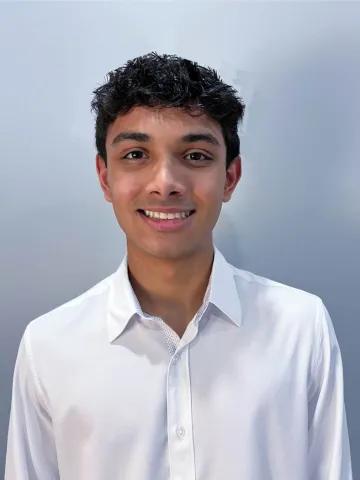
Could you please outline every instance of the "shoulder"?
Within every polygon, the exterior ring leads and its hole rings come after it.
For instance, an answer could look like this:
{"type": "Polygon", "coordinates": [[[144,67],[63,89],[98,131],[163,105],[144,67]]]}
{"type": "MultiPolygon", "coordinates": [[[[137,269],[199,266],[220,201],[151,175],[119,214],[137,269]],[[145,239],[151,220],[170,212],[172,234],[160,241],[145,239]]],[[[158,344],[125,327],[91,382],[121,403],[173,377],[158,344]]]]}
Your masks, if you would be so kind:
{"type": "Polygon", "coordinates": [[[323,349],[324,341],[336,345],[336,338],[328,312],[321,298],[311,293],[231,266],[238,291],[244,325],[251,338],[264,338],[263,346],[264,350],[270,346],[276,348],[280,347],[284,358],[298,358],[310,366],[310,371],[315,372],[323,349]]]}
{"type": "Polygon", "coordinates": [[[230,264],[233,273],[235,282],[244,314],[252,315],[256,314],[265,322],[278,326],[290,327],[294,331],[300,329],[310,329],[314,335],[319,326],[319,320],[322,316],[325,309],[322,299],[318,296],[314,294],[247,271],[236,268],[230,264]]]}
{"type": "Polygon", "coordinates": [[[101,312],[106,309],[108,296],[113,275],[110,275],[82,294],[50,311],[31,321],[26,328],[26,333],[28,340],[35,344],[40,343],[45,343],[53,346],[55,342],[61,342],[70,340],[76,337],[78,332],[89,327],[94,323],[94,319],[99,318],[101,312]]]}
{"type": "Polygon", "coordinates": [[[301,305],[310,304],[313,306],[318,304],[321,299],[316,295],[307,291],[267,278],[245,270],[242,270],[230,265],[233,273],[236,284],[247,290],[256,292],[260,295],[265,295],[270,298],[294,302],[301,305]]]}

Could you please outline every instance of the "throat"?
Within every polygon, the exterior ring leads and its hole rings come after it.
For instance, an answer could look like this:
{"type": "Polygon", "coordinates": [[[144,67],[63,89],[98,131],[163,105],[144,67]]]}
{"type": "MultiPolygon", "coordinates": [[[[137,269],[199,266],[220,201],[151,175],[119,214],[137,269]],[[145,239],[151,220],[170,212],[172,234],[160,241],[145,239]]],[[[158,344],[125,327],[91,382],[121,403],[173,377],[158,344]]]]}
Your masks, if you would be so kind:
{"type": "Polygon", "coordinates": [[[202,250],[199,255],[177,261],[164,260],[144,255],[136,255],[128,249],[128,275],[135,294],[143,311],[153,316],[160,318],[181,337],[182,337],[188,325],[202,306],[210,278],[214,255],[212,247],[202,250]]]}
{"type": "Polygon", "coordinates": [[[152,316],[160,318],[181,338],[185,332],[188,325],[202,306],[209,279],[208,274],[204,278],[202,282],[196,285],[191,282],[189,287],[189,281],[176,285],[176,288],[170,288],[175,286],[164,285],[164,288],[159,290],[152,288],[147,288],[133,276],[129,273],[129,277],[136,296],[143,311],[152,316]]]}
{"type": "Polygon", "coordinates": [[[178,311],[165,312],[161,315],[156,315],[160,318],[165,322],[167,326],[171,328],[178,336],[181,340],[189,324],[193,318],[196,313],[195,311],[194,315],[188,313],[188,315],[185,311],[181,312],[180,310],[178,311]]]}

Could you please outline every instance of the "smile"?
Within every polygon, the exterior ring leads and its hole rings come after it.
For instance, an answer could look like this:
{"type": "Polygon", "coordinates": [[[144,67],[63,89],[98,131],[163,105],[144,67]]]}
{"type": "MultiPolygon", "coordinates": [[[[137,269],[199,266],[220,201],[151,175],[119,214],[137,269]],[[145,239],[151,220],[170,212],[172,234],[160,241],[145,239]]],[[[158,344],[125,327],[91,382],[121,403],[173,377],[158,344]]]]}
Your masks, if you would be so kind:
{"type": "Polygon", "coordinates": [[[172,213],[161,212],[148,210],[143,210],[144,214],[149,218],[159,219],[163,220],[184,219],[190,216],[192,212],[193,211],[187,211],[172,213]]]}
{"type": "Polygon", "coordinates": [[[141,218],[152,228],[158,231],[163,232],[173,232],[184,229],[189,227],[192,222],[195,210],[174,211],[170,212],[166,212],[147,210],[138,210],[141,218]]]}

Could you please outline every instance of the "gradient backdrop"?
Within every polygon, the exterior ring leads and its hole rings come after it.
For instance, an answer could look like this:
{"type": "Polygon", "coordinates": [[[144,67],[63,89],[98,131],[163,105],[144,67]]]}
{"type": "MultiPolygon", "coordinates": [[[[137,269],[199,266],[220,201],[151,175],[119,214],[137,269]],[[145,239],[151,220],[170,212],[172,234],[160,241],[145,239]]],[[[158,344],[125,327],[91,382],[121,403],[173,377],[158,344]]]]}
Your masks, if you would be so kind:
{"type": "Polygon", "coordinates": [[[360,119],[360,3],[332,2],[212,2],[183,0],[176,2],[0,2],[0,150],[1,154],[0,229],[0,476],[3,471],[10,404],[12,374],[20,338],[27,323],[36,317],[76,296],[116,269],[124,252],[124,237],[116,223],[109,205],[103,201],[95,174],[92,119],[89,108],[91,93],[109,70],[119,66],[128,59],[153,50],[181,55],[219,69],[225,80],[235,85],[243,95],[248,107],[242,134],[244,175],[234,199],[223,211],[216,233],[216,244],[235,265],[312,292],[322,297],[331,314],[343,354],[346,386],[345,390],[354,466],[354,478],[360,478],[360,384],[359,380],[360,290],[360,119]]]}

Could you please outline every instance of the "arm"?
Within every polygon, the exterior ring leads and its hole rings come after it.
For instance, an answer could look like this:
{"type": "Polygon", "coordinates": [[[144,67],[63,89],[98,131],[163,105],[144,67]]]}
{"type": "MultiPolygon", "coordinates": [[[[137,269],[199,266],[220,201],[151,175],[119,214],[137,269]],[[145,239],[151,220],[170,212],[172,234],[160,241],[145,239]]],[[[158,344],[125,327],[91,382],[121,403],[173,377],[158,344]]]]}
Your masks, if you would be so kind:
{"type": "Polygon", "coordinates": [[[309,480],[352,480],[351,458],[344,401],[343,382],[343,371],[341,355],[339,347],[330,317],[321,301],[318,312],[318,344],[315,374],[312,380],[312,390],[309,407],[309,480]]]}
{"type": "Polygon", "coordinates": [[[55,445],[53,435],[51,418],[45,405],[43,393],[33,362],[28,328],[21,341],[15,367],[14,376],[10,419],[5,472],[5,480],[59,480],[57,465],[55,445]]]}

